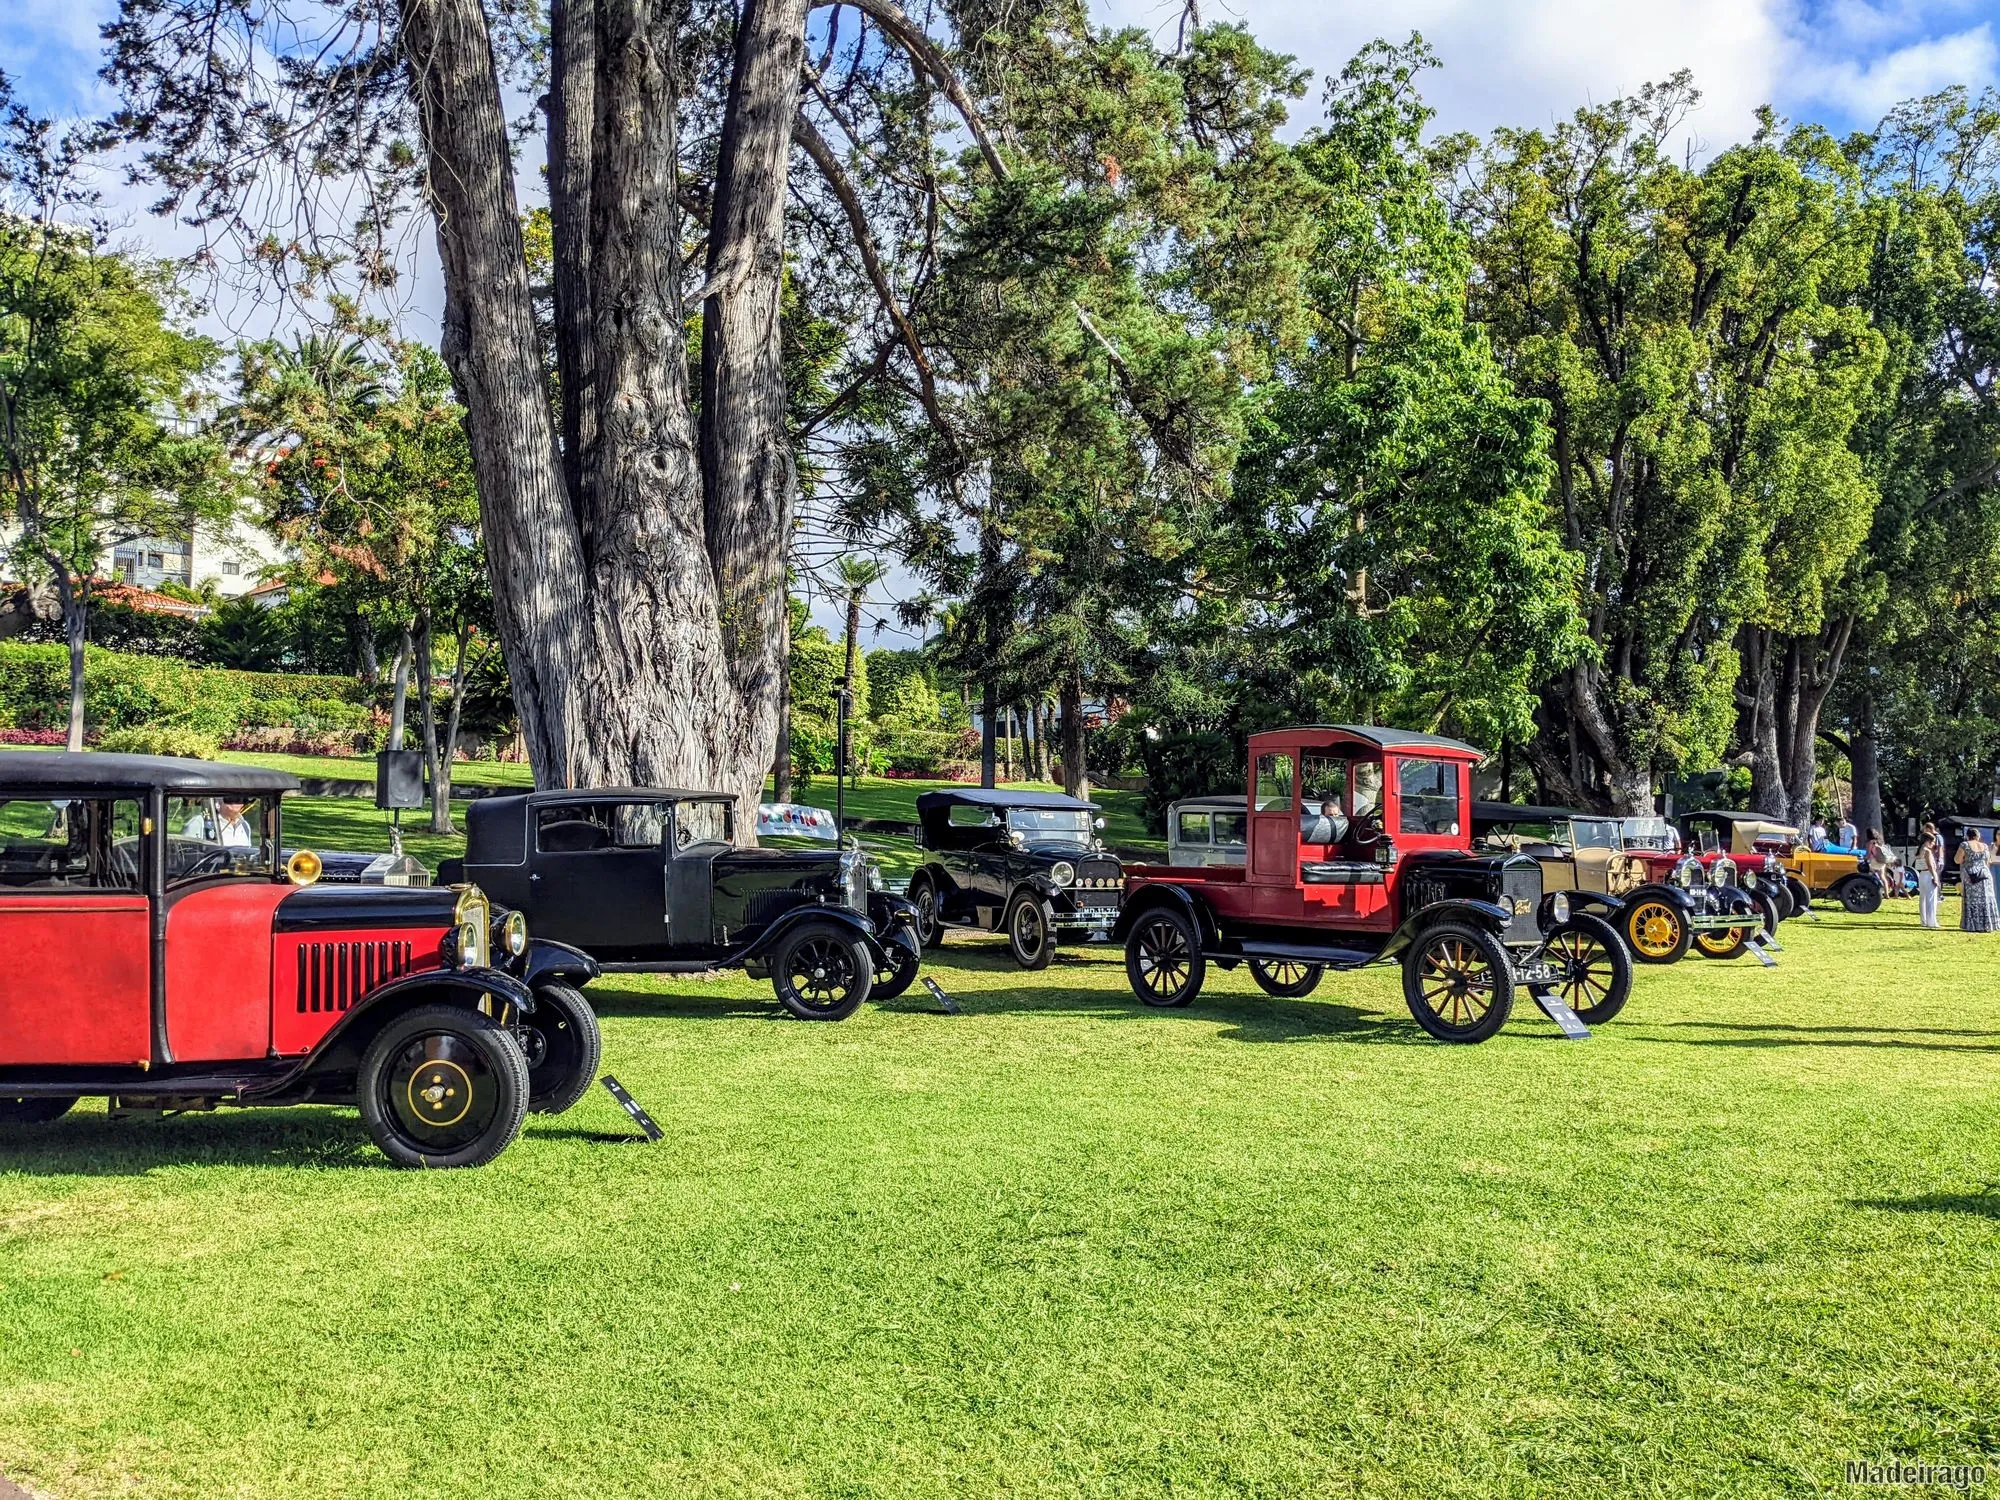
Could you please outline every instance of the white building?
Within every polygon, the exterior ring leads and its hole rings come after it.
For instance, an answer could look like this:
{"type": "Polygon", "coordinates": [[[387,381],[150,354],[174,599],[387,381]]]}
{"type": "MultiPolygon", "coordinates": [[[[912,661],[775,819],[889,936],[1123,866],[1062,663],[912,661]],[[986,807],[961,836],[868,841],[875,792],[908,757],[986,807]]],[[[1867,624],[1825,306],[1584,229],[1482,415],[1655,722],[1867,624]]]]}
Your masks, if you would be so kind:
{"type": "MultiPolygon", "coordinates": [[[[97,576],[145,590],[157,590],[164,582],[195,589],[212,580],[222,597],[235,597],[251,591],[289,560],[270,536],[247,519],[237,519],[226,536],[199,534],[193,537],[146,537],[116,544],[98,561],[97,576]]],[[[0,580],[14,575],[7,563],[20,533],[12,524],[0,528],[0,580]]]]}

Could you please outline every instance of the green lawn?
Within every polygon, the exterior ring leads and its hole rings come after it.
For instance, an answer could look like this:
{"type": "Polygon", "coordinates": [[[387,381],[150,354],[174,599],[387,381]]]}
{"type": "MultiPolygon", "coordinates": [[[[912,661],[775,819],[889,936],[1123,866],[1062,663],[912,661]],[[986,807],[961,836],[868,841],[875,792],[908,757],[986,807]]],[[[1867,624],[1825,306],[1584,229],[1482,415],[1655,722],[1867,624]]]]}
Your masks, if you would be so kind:
{"type": "Polygon", "coordinates": [[[59,1497],[1171,1496],[1706,1496],[1839,1493],[1845,1459],[2000,1460],[1999,939],[1919,932],[1901,901],[1874,917],[1787,923],[1781,968],[1700,962],[1642,972],[1627,1014],[1576,1045],[1531,1011],[1485,1047],[1431,1044],[1405,1016],[1391,971],[1332,977],[1312,999],[1274,1003],[1226,975],[1188,1012],[1142,1011],[1104,948],[1023,977],[984,939],[952,940],[931,968],[967,1010],[951,1019],[914,995],[832,1027],[780,1021],[763,985],[621,978],[592,987],[607,1027],[606,1063],[661,1120],[668,1139],[643,1147],[601,1090],[482,1171],[418,1176],[385,1167],[348,1111],[311,1109],[111,1123],[96,1109],[0,1148],[0,1470],[59,1497]]]}

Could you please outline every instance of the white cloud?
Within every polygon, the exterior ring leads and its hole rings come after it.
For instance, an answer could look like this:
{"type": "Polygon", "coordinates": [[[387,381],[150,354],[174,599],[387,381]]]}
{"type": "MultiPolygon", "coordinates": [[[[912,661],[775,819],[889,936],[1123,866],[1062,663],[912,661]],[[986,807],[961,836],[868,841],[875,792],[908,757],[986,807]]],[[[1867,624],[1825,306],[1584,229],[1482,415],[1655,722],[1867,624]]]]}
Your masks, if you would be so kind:
{"type": "Polygon", "coordinates": [[[1900,100],[1933,93],[1957,83],[1974,87],[1993,80],[2000,57],[1991,26],[1984,24],[1956,34],[1912,43],[1867,61],[1844,59],[1823,63],[1805,72],[1801,91],[1809,98],[1836,107],[1860,122],[1873,122],[1900,100]]]}

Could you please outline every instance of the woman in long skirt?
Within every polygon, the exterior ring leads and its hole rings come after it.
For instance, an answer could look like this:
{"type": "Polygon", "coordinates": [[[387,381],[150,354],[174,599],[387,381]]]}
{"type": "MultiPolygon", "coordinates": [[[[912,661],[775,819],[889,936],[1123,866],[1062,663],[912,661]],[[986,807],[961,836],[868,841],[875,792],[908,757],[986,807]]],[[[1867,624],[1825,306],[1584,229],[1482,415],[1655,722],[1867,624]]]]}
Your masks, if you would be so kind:
{"type": "Polygon", "coordinates": [[[1996,908],[1991,847],[1974,831],[1970,831],[1957,852],[1962,898],[1962,929],[1971,932],[1988,932],[2000,930],[2000,908],[1996,908]]]}

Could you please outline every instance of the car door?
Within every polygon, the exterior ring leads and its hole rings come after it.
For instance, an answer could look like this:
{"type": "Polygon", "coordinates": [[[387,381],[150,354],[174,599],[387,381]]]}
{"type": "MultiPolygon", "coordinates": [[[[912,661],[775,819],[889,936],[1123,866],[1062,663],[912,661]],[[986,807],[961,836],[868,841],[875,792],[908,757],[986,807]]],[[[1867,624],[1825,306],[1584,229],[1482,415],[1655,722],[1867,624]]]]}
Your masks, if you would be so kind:
{"type": "Polygon", "coordinates": [[[536,804],[533,813],[530,885],[534,893],[535,934],[569,944],[607,962],[638,962],[666,956],[673,938],[668,931],[663,845],[672,805],[655,799],[579,799],[536,804]]]}
{"type": "Polygon", "coordinates": [[[0,793],[0,954],[5,954],[5,982],[0,984],[0,1065],[134,1065],[151,1060],[151,972],[150,903],[141,883],[144,815],[137,797],[82,797],[58,799],[0,793]]]}

